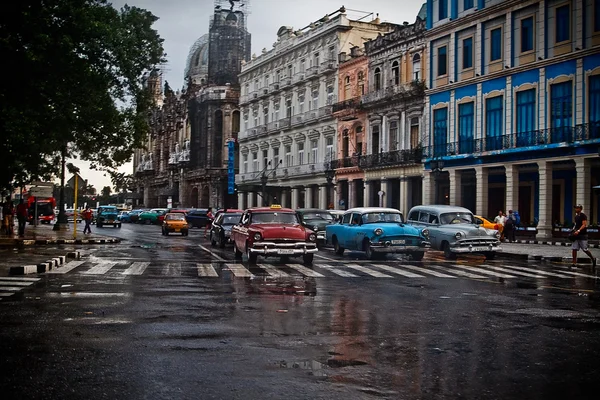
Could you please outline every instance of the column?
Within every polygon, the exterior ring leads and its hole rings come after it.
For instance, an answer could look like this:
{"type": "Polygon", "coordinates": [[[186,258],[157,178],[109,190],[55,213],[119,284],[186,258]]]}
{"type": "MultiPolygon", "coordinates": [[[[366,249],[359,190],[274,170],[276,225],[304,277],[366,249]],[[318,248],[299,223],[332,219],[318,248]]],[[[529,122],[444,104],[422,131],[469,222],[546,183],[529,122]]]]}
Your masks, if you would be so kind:
{"type": "Polygon", "coordinates": [[[365,180],[364,183],[364,193],[363,197],[364,199],[363,206],[366,207],[370,207],[370,199],[371,185],[371,181],[365,180]]]}
{"type": "Polygon", "coordinates": [[[537,238],[552,238],[552,162],[543,161],[538,162],[539,184],[539,217],[537,238]]]}
{"type": "Polygon", "coordinates": [[[506,197],[505,206],[507,215],[509,210],[514,210],[518,209],[519,199],[518,201],[519,189],[519,172],[518,165],[509,164],[505,166],[506,180],[506,197]]]}
{"type": "MultiPolygon", "coordinates": [[[[591,205],[590,201],[591,195],[591,167],[589,159],[581,158],[575,160],[576,164],[576,195],[575,204],[581,204],[583,207],[583,211],[590,219],[591,209],[591,205]]],[[[591,224],[591,221],[587,222],[591,224]]]]}
{"type": "MultiPolygon", "coordinates": [[[[381,190],[383,193],[383,197],[382,197],[380,202],[378,205],[383,207],[387,207],[388,205],[388,200],[389,196],[388,191],[388,180],[382,176],[381,181],[381,190]]],[[[378,202],[379,200],[379,195],[378,197],[378,202]]]]}
{"type": "Polygon", "coordinates": [[[241,209],[246,209],[247,207],[245,203],[244,202],[244,193],[239,192],[237,195],[238,201],[238,208],[241,209]]]}
{"type": "Polygon", "coordinates": [[[434,197],[432,184],[433,182],[432,176],[431,172],[427,171],[425,171],[423,177],[423,193],[422,195],[423,199],[423,203],[424,205],[428,205],[432,204],[432,198],[434,197]]]}
{"type": "Polygon", "coordinates": [[[281,194],[281,199],[279,199],[279,203],[283,206],[281,207],[286,207],[288,203],[287,202],[288,193],[286,189],[282,189],[281,194]]]}
{"type": "Polygon", "coordinates": [[[336,182],[334,185],[333,197],[334,209],[342,209],[342,208],[339,203],[341,199],[342,195],[342,186],[340,182],[336,182]]]}
{"type": "Polygon", "coordinates": [[[348,199],[345,199],[347,205],[347,209],[354,207],[354,193],[355,189],[354,185],[355,185],[354,181],[349,179],[348,182],[348,199]]]}
{"type": "Polygon", "coordinates": [[[250,192],[248,192],[247,195],[247,208],[250,208],[255,206],[253,199],[254,199],[254,193],[250,192]]]}
{"type": "Polygon", "coordinates": [[[306,186],[305,189],[304,196],[304,200],[305,208],[312,208],[313,206],[312,201],[313,187],[311,186],[306,186]]]}
{"type": "Polygon", "coordinates": [[[299,191],[297,187],[293,187],[291,190],[291,208],[293,209],[297,209],[298,207],[298,191],[299,191]]]}
{"type": "Polygon", "coordinates": [[[486,216],[488,213],[488,197],[489,193],[488,188],[488,172],[487,168],[480,166],[475,167],[476,177],[476,187],[477,191],[476,198],[476,215],[486,216]]]}
{"type": "Polygon", "coordinates": [[[462,174],[459,170],[454,169],[448,170],[449,176],[449,201],[450,205],[457,206],[462,206],[462,174]]]}
{"type": "Polygon", "coordinates": [[[400,211],[402,212],[406,219],[408,211],[408,179],[405,175],[400,178],[400,211]]]}
{"type": "Polygon", "coordinates": [[[327,189],[327,184],[323,184],[318,187],[319,198],[319,208],[322,209],[326,209],[328,208],[327,199],[327,193],[328,187],[327,189]]]}

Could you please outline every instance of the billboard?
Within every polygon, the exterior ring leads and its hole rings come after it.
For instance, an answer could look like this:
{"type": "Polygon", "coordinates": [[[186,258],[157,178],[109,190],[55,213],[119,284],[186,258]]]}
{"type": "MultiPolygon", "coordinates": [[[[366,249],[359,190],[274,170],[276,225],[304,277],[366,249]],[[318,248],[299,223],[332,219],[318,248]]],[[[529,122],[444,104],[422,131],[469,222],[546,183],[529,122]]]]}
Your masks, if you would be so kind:
{"type": "Polygon", "coordinates": [[[229,140],[228,143],[228,194],[235,194],[235,162],[234,164],[235,158],[235,140],[229,140]]]}

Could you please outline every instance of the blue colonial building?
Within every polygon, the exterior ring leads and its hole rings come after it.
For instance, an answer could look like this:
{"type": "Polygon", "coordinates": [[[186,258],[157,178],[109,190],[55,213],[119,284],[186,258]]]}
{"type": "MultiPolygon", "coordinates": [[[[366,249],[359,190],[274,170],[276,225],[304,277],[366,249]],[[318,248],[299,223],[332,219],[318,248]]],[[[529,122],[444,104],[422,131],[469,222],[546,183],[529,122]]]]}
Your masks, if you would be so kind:
{"type": "Polygon", "coordinates": [[[523,223],[538,225],[538,237],[551,237],[553,225],[573,220],[573,204],[581,203],[592,223],[598,223],[599,198],[592,188],[600,183],[600,0],[427,0],[426,39],[429,64],[427,80],[424,149],[425,158],[424,203],[445,203],[464,206],[480,215],[492,217],[500,210],[519,209],[523,223]]]}

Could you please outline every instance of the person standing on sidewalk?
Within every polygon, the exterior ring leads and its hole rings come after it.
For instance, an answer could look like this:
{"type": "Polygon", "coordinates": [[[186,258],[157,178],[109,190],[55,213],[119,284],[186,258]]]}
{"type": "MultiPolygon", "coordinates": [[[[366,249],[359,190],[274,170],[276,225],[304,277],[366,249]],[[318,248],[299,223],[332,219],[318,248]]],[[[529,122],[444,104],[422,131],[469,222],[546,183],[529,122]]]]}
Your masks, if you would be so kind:
{"type": "Polygon", "coordinates": [[[516,225],[516,218],[513,212],[513,210],[509,210],[504,226],[504,233],[505,237],[509,240],[510,244],[516,241],[515,235],[516,225]]]}
{"type": "Polygon", "coordinates": [[[497,216],[495,217],[494,222],[498,225],[498,229],[501,234],[500,240],[504,242],[504,226],[506,221],[506,217],[504,215],[502,211],[499,211],[497,216]]]}
{"type": "Polygon", "coordinates": [[[93,214],[89,206],[83,211],[82,216],[85,222],[85,226],[83,232],[84,234],[87,233],[91,234],[91,223],[93,218],[93,214]]]}
{"type": "Polygon", "coordinates": [[[13,217],[14,211],[14,207],[10,196],[7,196],[3,208],[3,224],[6,234],[10,236],[14,233],[14,222],[13,217]]]}
{"type": "Polygon", "coordinates": [[[24,199],[20,199],[18,206],[17,204],[16,213],[18,221],[18,233],[19,237],[24,237],[26,222],[27,224],[28,211],[27,207],[23,200],[24,199]]]}
{"type": "Polygon", "coordinates": [[[214,217],[212,213],[212,208],[208,206],[206,215],[207,219],[206,226],[205,224],[204,236],[207,237],[207,231],[211,229],[212,224],[214,217]]]}
{"type": "Polygon", "coordinates": [[[596,265],[596,261],[592,254],[588,248],[587,221],[587,217],[582,211],[583,208],[581,204],[579,204],[574,207],[576,212],[575,219],[575,225],[573,229],[572,233],[576,238],[572,244],[572,267],[577,267],[577,254],[580,249],[592,260],[592,266],[595,270],[596,265]]]}

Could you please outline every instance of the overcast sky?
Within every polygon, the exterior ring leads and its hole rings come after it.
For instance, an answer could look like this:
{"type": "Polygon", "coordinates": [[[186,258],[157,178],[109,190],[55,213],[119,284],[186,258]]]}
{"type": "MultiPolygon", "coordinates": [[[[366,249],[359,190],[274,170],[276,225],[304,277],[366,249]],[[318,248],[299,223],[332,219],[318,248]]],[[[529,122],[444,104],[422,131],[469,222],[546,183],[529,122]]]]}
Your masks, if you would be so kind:
{"type": "MultiPolygon", "coordinates": [[[[263,48],[271,49],[276,39],[276,33],[281,26],[291,26],[296,29],[302,28],[325,15],[337,11],[343,4],[347,9],[348,16],[353,19],[372,13],[365,21],[373,19],[378,12],[380,20],[400,24],[405,21],[413,23],[424,1],[418,0],[291,0],[248,0],[250,13],[248,20],[248,28],[252,36],[252,53],[260,54],[263,48]]],[[[183,75],[186,61],[190,48],[198,38],[208,32],[209,19],[214,9],[215,0],[112,0],[113,7],[119,8],[126,4],[147,9],[159,18],[154,27],[163,39],[168,62],[164,69],[163,79],[167,80],[173,89],[180,89],[184,83],[183,75]]],[[[85,162],[75,162],[81,169],[81,175],[99,191],[105,186],[111,186],[111,181],[100,172],[89,170],[85,162]]],[[[128,163],[121,169],[132,174],[132,164],[128,163]]]]}

